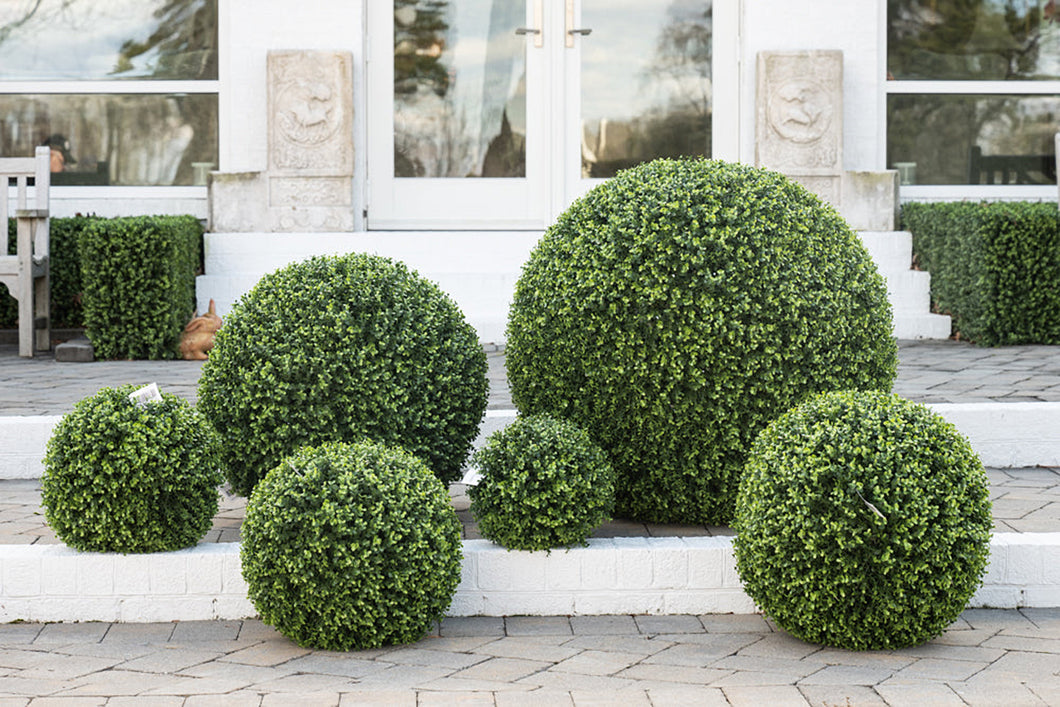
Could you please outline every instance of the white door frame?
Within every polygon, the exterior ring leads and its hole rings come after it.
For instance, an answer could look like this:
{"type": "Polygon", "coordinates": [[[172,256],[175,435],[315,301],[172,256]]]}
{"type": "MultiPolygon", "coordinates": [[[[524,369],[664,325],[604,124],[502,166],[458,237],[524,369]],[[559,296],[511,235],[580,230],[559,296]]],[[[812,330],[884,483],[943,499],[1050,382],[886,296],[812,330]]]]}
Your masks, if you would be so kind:
{"type": "MultiPolygon", "coordinates": [[[[543,46],[536,47],[533,35],[527,35],[527,128],[526,177],[522,179],[462,178],[394,178],[393,135],[393,13],[389,1],[367,3],[365,70],[367,157],[365,196],[368,230],[543,230],[571,201],[599,180],[580,179],[580,126],[575,125],[579,93],[580,43],[588,38],[576,37],[574,49],[564,46],[566,0],[526,0],[526,26],[535,29],[538,22],[542,22],[543,46]]],[[[712,95],[712,158],[738,162],[740,140],[740,59],[742,0],[713,0],[712,95]]]]}

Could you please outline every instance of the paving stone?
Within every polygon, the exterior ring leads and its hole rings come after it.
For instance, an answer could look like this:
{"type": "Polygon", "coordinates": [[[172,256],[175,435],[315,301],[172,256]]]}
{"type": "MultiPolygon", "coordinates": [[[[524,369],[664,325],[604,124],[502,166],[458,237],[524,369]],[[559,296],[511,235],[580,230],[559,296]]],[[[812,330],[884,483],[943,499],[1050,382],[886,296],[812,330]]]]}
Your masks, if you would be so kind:
{"type": "Polygon", "coordinates": [[[871,686],[880,683],[893,675],[894,671],[887,668],[863,666],[855,666],[835,665],[826,667],[805,677],[800,681],[799,685],[854,685],[871,686]]]}
{"type": "Polygon", "coordinates": [[[602,691],[609,691],[622,690],[634,687],[634,681],[620,677],[608,677],[583,675],[549,670],[533,674],[516,682],[528,685],[533,685],[552,689],[602,691]]]}
{"type": "Polygon", "coordinates": [[[358,681],[356,689],[377,688],[381,687],[386,689],[405,688],[412,688],[449,675],[454,671],[448,668],[442,668],[435,666],[411,665],[392,665],[385,670],[369,674],[358,681]]]}
{"type": "Polygon", "coordinates": [[[389,663],[430,666],[456,670],[463,669],[484,661],[488,660],[487,656],[467,653],[459,653],[410,647],[408,648],[401,648],[388,653],[379,659],[389,663]]]}
{"type": "Polygon", "coordinates": [[[653,707],[728,707],[729,703],[721,689],[716,688],[689,686],[679,687],[661,687],[648,689],[647,693],[653,707]]]}
{"type": "Polygon", "coordinates": [[[889,705],[915,705],[919,707],[965,707],[964,701],[946,684],[921,685],[878,685],[875,689],[889,705]]]}
{"type": "Polygon", "coordinates": [[[111,624],[98,622],[87,622],[83,623],[55,623],[45,624],[34,641],[34,645],[60,645],[64,643],[91,641],[101,641],[109,628],[111,624]]]}
{"type": "Polygon", "coordinates": [[[809,704],[796,687],[788,686],[738,687],[723,688],[725,695],[733,707],[760,707],[765,704],[774,707],[796,707],[809,704]]]}
{"type": "Polygon", "coordinates": [[[570,621],[572,630],[575,635],[610,635],[614,634],[623,635],[637,633],[637,625],[632,616],[620,615],[618,616],[571,616],[570,621]]]}
{"type": "Polygon", "coordinates": [[[181,707],[186,704],[185,697],[181,696],[149,696],[142,695],[138,696],[127,696],[107,698],[106,703],[107,707],[181,707]]]}
{"type": "Polygon", "coordinates": [[[220,659],[224,661],[251,665],[268,666],[273,666],[281,664],[298,657],[306,655],[312,651],[302,648],[290,642],[271,641],[266,643],[256,644],[229,654],[220,659]]]}
{"type": "Polygon", "coordinates": [[[653,655],[673,645],[673,642],[655,637],[638,635],[612,636],[579,636],[566,641],[562,644],[564,648],[637,653],[647,655],[653,655]]]}
{"type": "Polygon", "coordinates": [[[769,633],[771,629],[763,616],[756,614],[708,614],[697,616],[700,622],[708,633],[740,633],[744,634],[769,633]]]}
{"type": "Polygon", "coordinates": [[[183,670],[202,663],[211,661],[224,654],[214,653],[204,653],[200,651],[181,649],[170,649],[162,648],[147,655],[122,663],[121,669],[153,673],[177,673],[183,670]]]}
{"type": "Polygon", "coordinates": [[[995,707],[999,705],[1016,705],[1032,707],[1046,704],[1019,680],[1014,678],[1003,678],[999,676],[983,673],[968,681],[949,683],[951,689],[955,692],[969,705],[976,707],[995,707]]]}
{"type": "Polygon", "coordinates": [[[777,632],[762,637],[741,650],[740,654],[779,658],[800,659],[819,651],[821,646],[807,643],[782,632],[777,632]]]}
{"type": "Polygon", "coordinates": [[[451,677],[469,680],[478,680],[500,682],[512,682],[554,666],[552,662],[537,661],[515,658],[505,658],[495,657],[482,660],[476,664],[452,674],[451,677]]]}
{"type": "Polygon", "coordinates": [[[356,689],[357,682],[350,678],[343,676],[316,674],[292,674],[247,686],[249,690],[265,693],[277,692],[282,693],[294,693],[300,696],[304,694],[319,693],[335,694],[335,704],[338,704],[338,693],[350,689],[356,689]]]}
{"type": "Polygon", "coordinates": [[[640,632],[646,634],[665,634],[698,633],[704,632],[704,628],[697,616],[689,615],[662,615],[652,616],[636,616],[635,620],[640,632]]]}
{"type": "Polygon", "coordinates": [[[199,643],[206,641],[236,640],[239,636],[242,626],[242,622],[236,621],[182,621],[174,624],[170,639],[174,642],[190,642],[199,643]]]}
{"type": "Polygon", "coordinates": [[[800,685],[799,690],[806,701],[814,707],[888,707],[885,701],[870,687],[854,685],[800,685]]]}
{"type": "Polygon", "coordinates": [[[341,697],[340,707],[360,707],[366,705],[387,705],[387,707],[417,707],[417,693],[412,690],[379,690],[375,691],[361,690],[356,690],[349,692],[344,692],[341,697]]]}
{"type": "Polygon", "coordinates": [[[30,701],[30,707],[95,707],[104,705],[109,701],[104,697],[37,697],[30,701]]]}
{"type": "Polygon", "coordinates": [[[473,649],[474,653],[486,656],[517,658],[550,662],[559,662],[579,653],[580,649],[565,642],[561,643],[564,637],[555,637],[554,642],[544,642],[523,637],[509,637],[496,640],[473,649]]]}
{"type": "Polygon", "coordinates": [[[105,643],[141,644],[146,643],[163,643],[169,640],[173,633],[175,628],[181,626],[181,623],[171,622],[167,623],[112,623],[101,641],[105,643]]]}
{"type": "Polygon", "coordinates": [[[1006,675],[1016,677],[1026,681],[1031,679],[1052,676],[1060,672],[1060,656],[1048,653],[1037,653],[1017,651],[1008,651],[984,671],[991,675],[1006,675]]]}
{"type": "Polygon", "coordinates": [[[732,674],[732,671],[700,667],[664,664],[654,664],[640,663],[618,673],[615,677],[637,680],[671,683],[686,683],[696,685],[710,685],[732,674]]]}
{"type": "Polygon", "coordinates": [[[985,648],[1010,650],[1043,653],[1051,653],[1057,657],[1058,665],[1060,665],[1060,638],[1045,638],[1011,635],[1003,632],[988,639],[982,643],[985,648]]]}
{"type": "Polygon", "coordinates": [[[643,654],[599,651],[588,650],[556,664],[551,670],[577,673],[589,675],[613,675],[642,661],[647,656],[643,654]]]}
{"type": "Polygon", "coordinates": [[[441,706],[448,705],[464,705],[476,707],[493,707],[495,703],[493,695],[489,693],[475,692],[442,692],[420,691],[418,695],[418,705],[423,706],[437,705],[441,706]]]}
{"type": "MultiPolygon", "coordinates": [[[[326,692],[315,692],[313,693],[299,693],[297,697],[297,703],[299,707],[338,707],[342,696],[338,693],[326,692]]],[[[261,707],[287,707],[292,703],[291,695],[275,694],[264,694],[262,698],[261,707]]]]}
{"type": "Polygon", "coordinates": [[[780,673],[786,675],[811,676],[827,668],[826,664],[818,660],[816,654],[808,659],[798,660],[741,655],[731,655],[710,664],[710,667],[714,668],[737,671],[745,670],[760,673],[780,673]]]}
{"type": "Polygon", "coordinates": [[[717,634],[711,636],[712,641],[704,643],[680,643],[665,649],[645,659],[645,663],[695,666],[701,667],[714,663],[722,658],[735,654],[761,638],[750,637],[746,634],[717,634]]]}
{"type": "Polygon", "coordinates": [[[550,707],[573,707],[574,703],[569,692],[564,690],[549,690],[537,688],[531,691],[496,693],[494,696],[496,707],[539,707],[543,705],[550,707]]]}
{"type": "Polygon", "coordinates": [[[528,636],[573,635],[569,618],[561,616],[517,616],[504,618],[507,636],[528,636]]]}
{"type": "Polygon", "coordinates": [[[923,678],[942,681],[957,681],[966,680],[987,667],[988,663],[984,662],[980,663],[962,660],[931,658],[926,658],[917,661],[899,671],[894,674],[894,678],[923,678]]]}
{"type": "Polygon", "coordinates": [[[932,642],[895,651],[895,655],[903,657],[926,658],[941,658],[952,661],[965,661],[987,663],[998,659],[1004,652],[1001,648],[988,647],[984,645],[964,646],[945,645],[932,642]]]}
{"type": "Polygon", "coordinates": [[[646,693],[641,689],[618,690],[610,693],[602,693],[594,691],[578,690],[572,690],[570,694],[575,707],[590,707],[594,706],[609,707],[618,704],[631,707],[652,707],[652,703],[646,693]]]}

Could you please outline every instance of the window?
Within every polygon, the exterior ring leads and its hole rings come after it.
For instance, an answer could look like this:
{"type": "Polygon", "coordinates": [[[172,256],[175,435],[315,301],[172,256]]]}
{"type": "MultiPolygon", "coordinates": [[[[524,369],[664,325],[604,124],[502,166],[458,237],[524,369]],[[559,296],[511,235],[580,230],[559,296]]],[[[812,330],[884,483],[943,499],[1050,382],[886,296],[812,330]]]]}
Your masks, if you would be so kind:
{"type": "Polygon", "coordinates": [[[36,145],[49,144],[53,149],[53,185],[188,185],[204,183],[206,172],[217,166],[218,102],[217,0],[0,0],[0,156],[32,155],[36,145]]]}
{"type": "Polygon", "coordinates": [[[888,0],[887,166],[898,170],[903,184],[936,185],[1051,185],[1056,183],[1054,140],[1060,111],[1060,8],[1051,0],[888,0]]]}

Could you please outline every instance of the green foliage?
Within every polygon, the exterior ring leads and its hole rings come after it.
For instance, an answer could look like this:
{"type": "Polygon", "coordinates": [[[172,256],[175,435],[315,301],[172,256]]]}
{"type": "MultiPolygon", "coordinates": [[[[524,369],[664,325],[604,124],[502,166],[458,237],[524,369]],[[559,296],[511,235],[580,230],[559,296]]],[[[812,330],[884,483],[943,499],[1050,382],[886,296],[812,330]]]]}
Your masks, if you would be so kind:
{"type": "Polygon", "coordinates": [[[900,648],[930,640],[956,619],[981,581],[988,555],[992,522],[986,475],[976,454],[955,428],[925,406],[879,392],[837,392],[825,394],[785,414],[760,434],[749,456],[737,500],[735,549],[738,571],[748,595],[785,630],[807,641],[858,650],[900,648]]]}
{"type": "Polygon", "coordinates": [[[138,405],[127,398],[138,386],[130,385],[105,389],[76,403],[73,411],[61,419],[48,443],[42,485],[42,500],[48,524],[67,545],[84,551],[135,553],[176,550],[196,544],[210,528],[218,508],[219,462],[219,439],[206,420],[184,400],[163,391],[161,401],[138,405]]]}
{"type": "MultiPolygon", "coordinates": [[[[83,326],[83,314],[81,304],[81,284],[78,251],[78,239],[80,234],[93,219],[87,217],[78,216],[66,218],[51,218],[50,223],[49,252],[50,258],[51,305],[50,312],[52,328],[79,328],[83,326]]],[[[6,288],[0,285],[0,328],[17,328],[18,302],[6,292],[6,288]]],[[[8,253],[16,253],[16,231],[14,219],[10,219],[8,231],[8,253]]]]}
{"type": "Polygon", "coordinates": [[[169,359],[179,357],[179,341],[183,328],[195,311],[195,277],[200,268],[202,255],[202,227],[198,220],[190,216],[155,216],[92,220],[80,235],[79,244],[84,315],[88,338],[92,341],[97,359],[169,359]]]}
{"type": "Polygon", "coordinates": [[[896,347],[884,282],[857,236],[836,212],[800,186],[778,174],[739,165],[700,160],[658,160],[621,173],[572,205],[536,246],[517,285],[508,325],[507,368],[514,401],[522,414],[546,413],[578,422],[608,454],[617,474],[616,513],[648,521],[716,524],[730,521],[744,457],[756,434],[771,420],[814,392],[850,388],[889,390],[896,372],[896,347]]]}
{"type": "Polygon", "coordinates": [[[419,640],[447,610],[461,576],[461,527],[444,486],[420,460],[399,448],[364,441],[355,444],[335,443],[300,450],[269,473],[250,496],[243,526],[242,563],[250,598],[263,620],[300,645],[331,650],[362,649],[419,640]]]}
{"type": "Polygon", "coordinates": [[[936,311],[952,314],[955,328],[962,337],[986,346],[1022,344],[1060,344],[1060,218],[1055,203],[1009,202],[985,203],[956,202],[952,203],[907,203],[902,208],[903,227],[912,232],[914,252],[921,267],[931,273],[932,296],[936,311]]]}
{"type": "Polygon", "coordinates": [[[538,415],[519,418],[507,427],[491,435],[483,449],[475,453],[473,460],[483,474],[480,483],[469,488],[472,510],[483,536],[509,549],[541,550],[586,543],[586,539],[596,526],[610,517],[614,494],[613,472],[603,452],[591,440],[588,434],[570,422],[538,415]]]}
{"type": "Polygon", "coordinates": [[[263,278],[230,312],[199,378],[199,406],[223,435],[226,467],[233,488],[247,495],[262,476],[298,447],[331,441],[355,441],[365,437],[402,447],[423,459],[444,482],[457,478],[479,428],[488,397],[487,361],[476,334],[452,300],[437,287],[397,262],[364,253],[333,257],[319,257],[291,265],[263,278]]]}

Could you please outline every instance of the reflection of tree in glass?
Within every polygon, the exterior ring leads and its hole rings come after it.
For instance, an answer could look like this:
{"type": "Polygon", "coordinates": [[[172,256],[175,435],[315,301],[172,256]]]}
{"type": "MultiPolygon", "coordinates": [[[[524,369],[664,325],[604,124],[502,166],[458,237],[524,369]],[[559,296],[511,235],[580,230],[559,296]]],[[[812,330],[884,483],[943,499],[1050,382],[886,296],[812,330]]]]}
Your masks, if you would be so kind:
{"type": "Polygon", "coordinates": [[[25,25],[36,18],[41,19],[47,23],[51,18],[59,16],[77,0],[61,0],[57,3],[50,3],[45,7],[45,0],[29,0],[23,4],[26,9],[12,13],[14,19],[0,26],[0,43],[4,42],[6,39],[25,25]]]}
{"type": "MultiPolygon", "coordinates": [[[[655,158],[711,154],[711,113],[712,11],[710,5],[699,0],[672,0],[666,12],[667,19],[658,34],[654,56],[641,72],[642,94],[661,94],[654,103],[630,121],[626,154],[620,157],[599,149],[595,155],[584,154],[583,172],[589,177],[611,177],[617,171],[655,158]]],[[[607,142],[606,136],[599,136],[600,147],[607,142]]],[[[612,125],[607,128],[617,134],[616,126],[612,125]]]]}
{"type": "Polygon", "coordinates": [[[166,0],[154,13],[159,22],[150,35],[142,40],[129,39],[123,43],[113,71],[115,75],[134,70],[134,59],[151,57],[155,62],[149,74],[154,78],[217,79],[217,0],[166,0]]]}
{"type": "Polygon", "coordinates": [[[1001,0],[888,0],[888,68],[892,78],[936,80],[998,80],[1054,78],[1042,53],[1042,41],[1047,27],[1058,20],[1052,3],[1001,0]]]}
{"type": "Polygon", "coordinates": [[[445,0],[394,0],[394,85],[395,95],[415,93],[422,87],[432,91],[439,96],[444,96],[449,88],[449,69],[440,59],[447,45],[447,34],[449,27],[446,18],[449,3],[445,0]]]}

